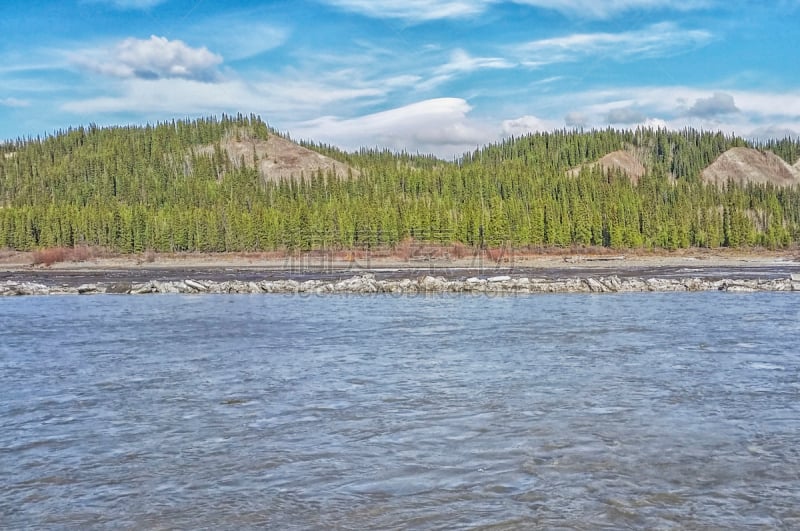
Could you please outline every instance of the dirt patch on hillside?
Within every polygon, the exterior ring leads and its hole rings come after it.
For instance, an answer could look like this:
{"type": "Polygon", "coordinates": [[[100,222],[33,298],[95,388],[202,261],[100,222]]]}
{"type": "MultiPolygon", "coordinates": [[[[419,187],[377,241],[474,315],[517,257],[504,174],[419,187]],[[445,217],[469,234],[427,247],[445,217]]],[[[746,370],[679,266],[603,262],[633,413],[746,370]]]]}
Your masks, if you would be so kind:
{"type": "MultiPolygon", "coordinates": [[[[358,170],[331,158],[306,148],[275,134],[270,134],[267,140],[258,139],[243,133],[231,133],[221,141],[220,146],[234,167],[244,165],[251,168],[257,167],[262,177],[267,181],[277,181],[287,179],[308,179],[320,172],[324,175],[332,175],[339,178],[345,178],[351,175],[355,177],[359,175],[358,170]]],[[[214,152],[214,145],[201,147],[196,153],[211,156],[214,152]]]]}
{"type": "Polygon", "coordinates": [[[629,177],[632,183],[635,184],[646,174],[646,168],[634,154],[624,150],[620,150],[609,153],[595,162],[569,170],[568,175],[573,176],[577,176],[583,168],[592,169],[599,166],[607,173],[615,171],[619,171],[629,177]]]}
{"type": "Polygon", "coordinates": [[[729,150],[722,154],[708,167],[702,172],[701,176],[704,181],[722,186],[729,180],[739,184],[753,183],[758,184],[765,184],[769,183],[778,186],[792,186],[800,184],[800,168],[791,166],[782,159],[773,153],[768,151],[764,152],[749,148],[737,147],[729,150]]]}

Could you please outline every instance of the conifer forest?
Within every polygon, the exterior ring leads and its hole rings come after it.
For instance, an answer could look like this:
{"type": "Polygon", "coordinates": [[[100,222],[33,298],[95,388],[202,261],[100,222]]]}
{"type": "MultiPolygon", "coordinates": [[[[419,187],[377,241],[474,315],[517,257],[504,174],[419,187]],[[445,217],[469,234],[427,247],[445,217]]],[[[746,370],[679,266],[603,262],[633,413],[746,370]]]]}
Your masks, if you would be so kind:
{"type": "Polygon", "coordinates": [[[259,116],[239,116],[175,121],[146,126],[100,127],[92,125],[0,144],[0,248],[27,250],[59,246],[95,245],[121,252],[210,252],[368,248],[390,247],[406,239],[439,244],[461,243],[473,247],[512,246],[516,248],[588,246],[623,248],[750,247],[786,248],[800,242],[800,188],[760,184],[710,184],[701,179],[701,171],[729,148],[746,146],[771,151],[793,166],[800,157],[800,141],[787,139],[755,145],[735,136],[693,130],[673,131],[651,129],[570,131],[531,134],[479,148],[453,161],[368,148],[350,153],[325,145],[306,143],[302,145],[347,165],[352,170],[345,177],[319,171],[286,179],[265,179],[255,161],[230,160],[221,144],[228,138],[243,136],[264,140],[276,133],[259,116]],[[647,172],[635,182],[626,173],[589,165],[609,153],[623,149],[638,155],[647,172]]]}

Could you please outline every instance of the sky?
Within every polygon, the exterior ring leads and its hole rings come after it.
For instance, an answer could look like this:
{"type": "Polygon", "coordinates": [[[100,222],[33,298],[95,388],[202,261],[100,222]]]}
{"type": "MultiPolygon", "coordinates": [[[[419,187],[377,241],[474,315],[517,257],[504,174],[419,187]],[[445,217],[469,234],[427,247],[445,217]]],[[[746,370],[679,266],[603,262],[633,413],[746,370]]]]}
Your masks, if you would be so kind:
{"type": "Polygon", "coordinates": [[[139,124],[228,113],[258,114],[274,128],[295,138],[327,143],[349,150],[377,147],[452,158],[483,145],[532,132],[559,129],[653,126],[680,129],[688,126],[760,139],[800,135],[800,0],[425,0],[292,0],[227,2],[210,0],[1,0],[0,19],[0,140],[24,138],[91,123],[102,125],[139,124]]]}

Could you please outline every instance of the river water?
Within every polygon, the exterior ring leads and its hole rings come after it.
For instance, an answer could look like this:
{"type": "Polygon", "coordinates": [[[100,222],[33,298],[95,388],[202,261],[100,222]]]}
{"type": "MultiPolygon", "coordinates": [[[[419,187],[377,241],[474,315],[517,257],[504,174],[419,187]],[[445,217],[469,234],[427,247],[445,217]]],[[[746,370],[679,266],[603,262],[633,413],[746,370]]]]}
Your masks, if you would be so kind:
{"type": "Polygon", "coordinates": [[[699,529],[800,528],[800,300],[795,293],[663,293],[614,295],[478,296],[149,296],[24,297],[0,299],[0,528],[288,529],[619,528],[699,529]]]}

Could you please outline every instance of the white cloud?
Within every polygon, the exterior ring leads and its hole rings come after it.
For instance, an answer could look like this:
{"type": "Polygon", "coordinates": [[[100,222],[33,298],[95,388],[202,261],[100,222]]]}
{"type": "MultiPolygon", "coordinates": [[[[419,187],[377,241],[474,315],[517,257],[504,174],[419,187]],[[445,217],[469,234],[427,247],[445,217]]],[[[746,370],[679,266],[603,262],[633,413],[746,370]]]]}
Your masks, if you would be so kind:
{"type": "Polygon", "coordinates": [[[696,116],[704,118],[712,118],[717,116],[739,112],[732,95],[720,92],[715,92],[712,96],[705,98],[700,98],[696,99],[694,105],[688,109],[689,116],[696,116]]]}
{"type": "Polygon", "coordinates": [[[502,122],[502,129],[505,136],[520,136],[535,132],[549,131],[558,128],[559,124],[553,121],[544,119],[530,115],[526,115],[518,118],[506,120],[502,122]]]}
{"type": "Polygon", "coordinates": [[[378,146],[413,152],[433,153],[442,157],[458,156],[480,145],[497,140],[500,133],[498,129],[479,122],[469,117],[471,107],[465,100],[458,98],[439,98],[419,102],[398,108],[353,118],[325,117],[295,125],[292,129],[292,136],[329,142],[352,150],[364,146],[378,146]]]}
{"type": "Polygon", "coordinates": [[[736,100],[737,106],[742,113],[746,114],[755,113],[766,116],[790,116],[796,119],[800,119],[800,90],[788,92],[760,92],[738,91],[728,91],[736,100]]]}
{"type": "MultiPolygon", "coordinates": [[[[583,110],[590,113],[607,113],[611,108],[633,105],[650,113],[662,115],[682,116],[703,120],[700,116],[689,116],[690,103],[712,98],[714,94],[721,92],[676,85],[674,86],[639,86],[572,93],[564,96],[574,104],[578,103],[585,106],[583,110]]],[[[723,92],[735,99],[735,106],[741,111],[735,114],[740,119],[751,117],[759,117],[763,119],[770,117],[782,117],[800,120],[800,90],[781,92],[766,92],[726,90],[723,92]]]]}
{"type": "Polygon", "coordinates": [[[581,112],[571,111],[566,114],[564,120],[567,127],[574,128],[583,128],[587,126],[589,122],[588,118],[585,114],[581,112]]]}
{"type": "Polygon", "coordinates": [[[26,107],[30,106],[31,102],[27,100],[20,99],[12,97],[8,97],[6,98],[0,98],[0,106],[15,108],[19,108],[26,107]]]}
{"type": "Polygon", "coordinates": [[[709,32],[702,30],[685,30],[669,22],[650,25],[643,29],[617,33],[582,33],[548,39],[533,41],[519,45],[514,48],[515,52],[522,57],[525,64],[533,66],[563,62],[575,61],[592,56],[603,56],[613,59],[624,60],[657,57],[671,55],[685,49],[704,45],[711,41],[713,37],[709,32]]]}
{"type": "Polygon", "coordinates": [[[67,103],[62,109],[73,114],[84,115],[97,122],[97,114],[127,113],[134,111],[153,120],[168,119],[176,115],[195,116],[225,112],[257,112],[279,129],[289,131],[293,138],[303,138],[330,143],[346,149],[357,149],[364,146],[376,146],[412,152],[430,153],[447,158],[458,156],[479,146],[499,140],[503,135],[500,125],[485,123],[470,117],[471,106],[461,98],[442,98],[426,100],[381,112],[353,116],[349,103],[362,100],[364,93],[379,95],[378,89],[341,89],[337,92],[328,87],[296,84],[281,86],[269,84],[249,84],[231,80],[213,84],[181,79],[152,80],[137,80],[126,81],[124,94],[114,97],[102,97],[67,103]],[[321,109],[333,107],[342,110],[343,116],[319,116],[321,109]]]}
{"type": "Polygon", "coordinates": [[[639,110],[631,106],[615,108],[608,111],[606,115],[606,122],[613,124],[634,124],[643,122],[647,117],[639,110]]]}
{"type": "Polygon", "coordinates": [[[636,86],[608,89],[598,89],[567,93],[540,95],[537,99],[537,107],[551,109],[551,113],[563,112],[568,126],[582,126],[586,128],[602,128],[607,126],[618,110],[632,110],[640,115],[626,118],[641,118],[631,123],[615,122],[625,127],[635,128],[640,125],[649,127],[679,130],[688,127],[709,130],[720,130],[726,133],[758,138],[764,138],[800,130],[800,91],[768,92],[726,90],[722,92],[684,86],[636,86]],[[716,105],[716,109],[731,110],[729,98],[714,98],[720,92],[735,99],[735,107],[740,111],[721,114],[707,113],[702,116],[691,115],[688,110],[699,102],[728,102],[724,108],[716,105]]]}
{"type": "Polygon", "coordinates": [[[748,138],[762,141],[772,139],[780,139],[787,138],[800,139],[800,128],[797,129],[789,126],[773,125],[758,127],[750,131],[747,135],[748,138]]]}
{"type": "Polygon", "coordinates": [[[222,61],[222,57],[209,51],[206,47],[193,48],[178,40],[171,40],[153,35],[147,40],[131,38],[125,39],[109,50],[91,50],[71,54],[72,61],[79,66],[104,75],[122,78],[157,79],[177,78],[210,81],[218,77],[217,67],[222,61]]]}
{"type": "Polygon", "coordinates": [[[639,124],[636,124],[647,128],[656,129],[669,129],[669,123],[663,119],[657,118],[648,118],[639,124]]]}

